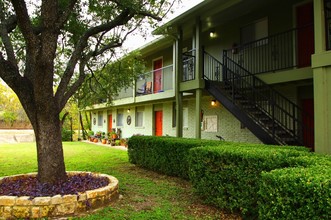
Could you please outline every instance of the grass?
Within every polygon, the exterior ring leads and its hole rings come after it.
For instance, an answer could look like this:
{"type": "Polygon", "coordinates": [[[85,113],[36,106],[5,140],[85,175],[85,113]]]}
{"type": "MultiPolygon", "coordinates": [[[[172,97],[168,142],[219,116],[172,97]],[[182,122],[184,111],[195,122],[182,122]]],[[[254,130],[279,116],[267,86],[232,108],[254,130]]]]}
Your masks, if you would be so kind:
{"type": "MultiPolygon", "coordinates": [[[[181,179],[167,176],[146,170],[140,168],[128,162],[128,156],[126,151],[111,148],[88,143],[74,142],[64,142],[64,149],[66,168],[69,171],[90,171],[103,173],[115,176],[119,180],[121,199],[109,207],[87,216],[78,219],[132,219],[136,220],[141,219],[160,219],[164,220],[169,219],[242,219],[235,215],[227,214],[215,208],[203,204],[200,198],[196,197],[189,182],[181,179]]],[[[0,176],[4,176],[32,172],[36,172],[37,168],[35,143],[25,143],[23,144],[1,144],[0,149],[0,176]]]]}

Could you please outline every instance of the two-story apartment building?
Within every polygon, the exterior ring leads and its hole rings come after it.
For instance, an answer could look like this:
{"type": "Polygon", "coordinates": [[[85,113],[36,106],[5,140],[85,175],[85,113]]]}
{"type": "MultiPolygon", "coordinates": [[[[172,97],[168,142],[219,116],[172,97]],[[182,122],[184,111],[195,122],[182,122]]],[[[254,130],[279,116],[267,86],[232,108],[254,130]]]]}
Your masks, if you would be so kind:
{"type": "Polygon", "coordinates": [[[133,88],[124,90],[109,108],[104,104],[95,105],[92,111],[92,130],[107,132],[114,128],[121,128],[122,137],[129,137],[135,134],[154,135],[165,135],[209,139],[217,139],[221,137],[228,141],[290,145],[304,145],[318,152],[331,153],[331,6],[331,0],[291,0],[283,1],[271,0],[267,1],[249,0],[206,0],[188,11],[180,15],[154,31],[160,38],[139,49],[145,60],[150,71],[138,79],[133,88]]]}

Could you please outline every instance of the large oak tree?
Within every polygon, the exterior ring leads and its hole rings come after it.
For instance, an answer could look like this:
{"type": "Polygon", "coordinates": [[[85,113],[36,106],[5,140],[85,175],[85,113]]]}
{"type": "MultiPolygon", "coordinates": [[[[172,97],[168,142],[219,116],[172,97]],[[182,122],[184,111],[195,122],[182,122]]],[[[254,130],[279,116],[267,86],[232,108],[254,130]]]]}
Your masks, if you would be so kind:
{"type": "Polygon", "coordinates": [[[17,95],[32,124],[36,138],[38,166],[38,179],[42,182],[53,182],[66,180],[66,176],[61,137],[61,130],[59,114],[69,99],[82,86],[88,73],[97,69],[109,59],[115,48],[120,47],[131,32],[140,26],[143,18],[152,23],[159,20],[164,15],[171,5],[170,0],[41,0],[37,1],[19,0],[0,0],[0,76],[11,88],[17,95]]]}

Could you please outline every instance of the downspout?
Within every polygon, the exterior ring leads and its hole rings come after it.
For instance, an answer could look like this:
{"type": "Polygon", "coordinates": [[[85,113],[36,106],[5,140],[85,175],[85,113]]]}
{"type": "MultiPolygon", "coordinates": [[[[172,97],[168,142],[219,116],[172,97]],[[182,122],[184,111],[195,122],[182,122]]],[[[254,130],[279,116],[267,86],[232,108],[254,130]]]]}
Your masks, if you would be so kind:
{"type": "Polygon", "coordinates": [[[180,84],[182,79],[183,73],[183,57],[182,53],[183,45],[182,41],[183,35],[181,27],[178,27],[176,40],[175,43],[175,87],[176,107],[176,137],[183,137],[183,96],[181,92],[180,91],[180,84]]]}
{"type": "Polygon", "coordinates": [[[199,81],[199,88],[196,89],[196,93],[195,118],[195,138],[200,139],[201,139],[201,122],[202,118],[201,117],[201,113],[202,91],[203,85],[200,84],[201,80],[202,82],[203,74],[203,51],[201,41],[201,28],[202,30],[201,24],[200,17],[196,17],[195,38],[195,67],[195,80],[199,81]]]}

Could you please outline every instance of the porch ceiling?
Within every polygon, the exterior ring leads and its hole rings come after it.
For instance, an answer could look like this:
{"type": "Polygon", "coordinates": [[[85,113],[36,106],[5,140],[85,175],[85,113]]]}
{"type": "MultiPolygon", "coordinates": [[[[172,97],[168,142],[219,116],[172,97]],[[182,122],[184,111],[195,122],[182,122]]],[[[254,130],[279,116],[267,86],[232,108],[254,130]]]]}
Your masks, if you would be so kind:
{"type": "Polygon", "coordinates": [[[217,26],[227,23],[234,19],[245,15],[251,13],[260,9],[269,8],[273,7],[274,4],[287,6],[297,4],[306,0],[289,0],[285,1],[273,0],[263,0],[265,1],[257,0],[204,0],[203,2],[186,12],[170,21],[164,25],[160,28],[154,31],[154,34],[175,34],[178,27],[180,27],[183,29],[184,37],[185,39],[185,35],[191,35],[193,29],[195,25],[196,18],[200,18],[203,30],[201,31],[206,31],[217,26]]]}

